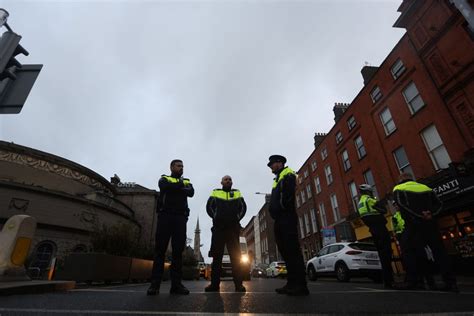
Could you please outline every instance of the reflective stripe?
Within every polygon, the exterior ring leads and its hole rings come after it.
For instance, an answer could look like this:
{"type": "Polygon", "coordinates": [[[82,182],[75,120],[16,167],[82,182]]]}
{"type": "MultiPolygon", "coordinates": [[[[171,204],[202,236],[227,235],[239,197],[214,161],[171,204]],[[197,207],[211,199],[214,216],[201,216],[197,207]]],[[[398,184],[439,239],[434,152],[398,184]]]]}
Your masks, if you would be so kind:
{"type": "Polygon", "coordinates": [[[393,191],[395,192],[397,190],[402,191],[417,192],[415,193],[428,192],[433,190],[427,186],[423,184],[418,183],[414,181],[409,181],[398,185],[394,187],[393,191]]]}
{"type": "MultiPolygon", "coordinates": [[[[162,177],[166,179],[168,182],[173,183],[178,183],[180,179],[179,178],[175,178],[170,176],[163,175],[162,177]]],[[[190,180],[185,178],[183,178],[183,182],[185,185],[190,184],[190,180]]]]}
{"type": "Polygon", "coordinates": [[[365,194],[361,196],[361,197],[358,204],[358,211],[360,216],[363,217],[363,216],[379,214],[379,212],[375,209],[372,207],[376,204],[376,199],[373,198],[368,195],[365,194]]]}
{"type": "Polygon", "coordinates": [[[288,167],[285,167],[280,173],[278,176],[278,178],[275,178],[273,184],[272,188],[276,188],[276,187],[281,180],[283,180],[284,177],[290,174],[295,174],[293,170],[288,167]]]}
{"type": "Polygon", "coordinates": [[[393,215],[393,219],[392,222],[394,227],[393,228],[394,232],[398,234],[403,232],[405,227],[405,222],[401,215],[400,211],[398,211],[393,215]]]}
{"type": "Polygon", "coordinates": [[[234,200],[240,198],[242,198],[241,192],[238,190],[232,190],[228,192],[221,189],[216,189],[212,191],[211,197],[212,197],[224,200],[234,200]]]}

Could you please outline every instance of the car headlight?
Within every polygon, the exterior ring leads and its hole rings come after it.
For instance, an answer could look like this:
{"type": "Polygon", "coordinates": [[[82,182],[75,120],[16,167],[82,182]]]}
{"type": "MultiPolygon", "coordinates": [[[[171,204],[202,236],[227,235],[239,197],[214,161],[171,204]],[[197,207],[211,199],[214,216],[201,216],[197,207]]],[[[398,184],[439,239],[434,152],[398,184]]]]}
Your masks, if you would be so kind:
{"type": "Polygon", "coordinates": [[[247,263],[249,262],[249,258],[248,255],[245,254],[241,256],[241,262],[243,263],[247,263]]]}

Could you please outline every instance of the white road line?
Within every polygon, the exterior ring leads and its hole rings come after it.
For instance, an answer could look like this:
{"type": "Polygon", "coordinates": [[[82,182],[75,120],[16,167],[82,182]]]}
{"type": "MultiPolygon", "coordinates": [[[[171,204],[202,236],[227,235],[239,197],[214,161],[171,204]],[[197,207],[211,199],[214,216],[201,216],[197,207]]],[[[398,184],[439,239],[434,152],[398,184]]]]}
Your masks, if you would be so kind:
{"type": "MultiPolygon", "coordinates": [[[[167,311],[169,312],[161,311],[131,311],[109,310],[73,310],[63,309],[65,310],[57,309],[38,309],[16,308],[0,308],[0,312],[13,312],[30,313],[39,314],[43,313],[54,314],[66,314],[77,313],[82,314],[125,315],[204,315],[202,316],[211,315],[222,315],[222,312],[217,313],[203,312],[179,312],[167,311]]],[[[473,311],[469,312],[451,312],[429,313],[429,315],[443,316],[472,315],[473,311]]],[[[249,316],[253,315],[264,316],[270,315],[275,316],[286,316],[289,314],[247,313],[224,313],[227,315],[233,316],[242,315],[249,316]]],[[[316,313],[313,312],[309,313],[302,313],[290,314],[294,316],[301,315],[316,315],[314,316],[329,315],[326,313],[316,313]]],[[[409,316],[420,315],[419,313],[408,313],[404,316],[409,316]]]]}

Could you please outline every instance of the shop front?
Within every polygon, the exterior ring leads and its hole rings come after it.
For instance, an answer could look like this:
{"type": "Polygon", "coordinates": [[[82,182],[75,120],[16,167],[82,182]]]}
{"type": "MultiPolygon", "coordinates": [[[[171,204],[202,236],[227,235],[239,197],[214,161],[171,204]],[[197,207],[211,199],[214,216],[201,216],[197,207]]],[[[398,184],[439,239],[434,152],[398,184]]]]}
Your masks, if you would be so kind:
{"type": "Polygon", "coordinates": [[[453,167],[424,180],[423,182],[432,188],[443,203],[443,208],[439,215],[437,220],[444,245],[452,259],[453,266],[456,273],[465,274],[474,274],[474,174],[471,172],[467,172],[463,167],[462,172],[453,167]]]}

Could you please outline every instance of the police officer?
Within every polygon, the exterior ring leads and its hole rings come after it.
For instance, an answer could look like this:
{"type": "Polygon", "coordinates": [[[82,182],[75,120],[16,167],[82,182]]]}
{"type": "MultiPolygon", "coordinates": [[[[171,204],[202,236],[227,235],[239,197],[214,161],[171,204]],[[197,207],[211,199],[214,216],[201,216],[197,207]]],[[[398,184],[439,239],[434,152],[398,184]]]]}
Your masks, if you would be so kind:
{"type": "Polygon", "coordinates": [[[232,188],[232,178],[226,174],[221,181],[222,189],[214,189],[207,202],[206,211],[213,221],[211,248],[210,252],[213,258],[211,276],[211,282],[205,289],[206,292],[219,292],[220,278],[222,267],[222,260],[224,253],[224,247],[227,247],[231,261],[233,278],[236,292],[245,292],[246,290],[242,283],[243,276],[241,272],[240,265],[241,252],[239,239],[241,226],[239,222],[245,216],[246,210],[246,204],[239,190],[232,188]]]}
{"type": "MultiPolygon", "coordinates": [[[[432,271],[431,262],[428,257],[426,249],[430,248],[425,248],[421,249],[417,249],[417,282],[416,289],[425,289],[424,281],[426,280],[429,290],[436,290],[437,288],[432,271]]],[[[396,203],[392,203],[397,207],[397,211],[393,214],[392,218],[392,222],[393,230],[396,236],[396,238],[400,247],[402,265],[404,270],[407,271],[407,264],[406,255],[408,247],[407,236],[405,228],[405,222],[400,212],[396,203]]]]}
{"type": "Polygon", "coordinates": [[[309,291],[307,287],[304,262],[298,238],[297,225],[297,216],[295,208],[296,175],[289,167],[285,167],[286,158],[280,155],[271,155],[267,165],[275,175],[271,196],[269,210],[271,216],[274,220],[274,230],[275,238],[278,249],[286,263],[287,271],[287,283],[284,287],[275,289],[277,293],[298,296],[309,295],[309,291]]]}
{"type": "Polygon", "coordinates": [[[170,163],[171,176],[164,175],[159,179],[160,196],[158,208],[158,216],[156,232],[155,249],[156,253],[152,272],[151,285],[147,291],[147,295],[156,295],[159,291],[161,281],[164,269],[165,253],[171,237],[172,255],[172,260],[170,269],[171,285],[170,293],[185,295],[189,294],[189,290],[181,284],[182,276],[182,255],[186,241],[186,226],[189,214],[187,198],[194,196],[194,189],[189,179],[183,178],[183,161],[176,159],[170,163]]]}
{"type": "Polygon", "coordinates": [[[392,288],[393,284],[393,272],[391,262],[392,253],[391,248],[391,238],[388,230],[386,227],[387,222],[384,215],[380,212],[385,208],[373,197],[373,190],[371,186],[367,184],[361,184],[359,188],[361,196],[358,205],[358,212],[364,224],[368,227],[373,239],[375,245],[379,254],[382,270],[384,285],[385,288],[392,288]]]}
{"type": "Polygon", "coordinates": [[[439,231],[433,216],[439,213],[442,207],[441,202],[431,188],[423,184],[415,182],[410,174],[404,173],[399,176],[399,184],[394,187],[393,191],[395,200],[400,208],[401,215],[405,222],[406,246],[407,283],[404,289],[415,289],[418,277],[416,272],[420,270],[420,253],[428,246],[431,252],[435,262],[439,265],[445,285],[440,290],[446,291],[459,292],[456,280],[451,268],[448,256],[444,248],[439,231]]]}

